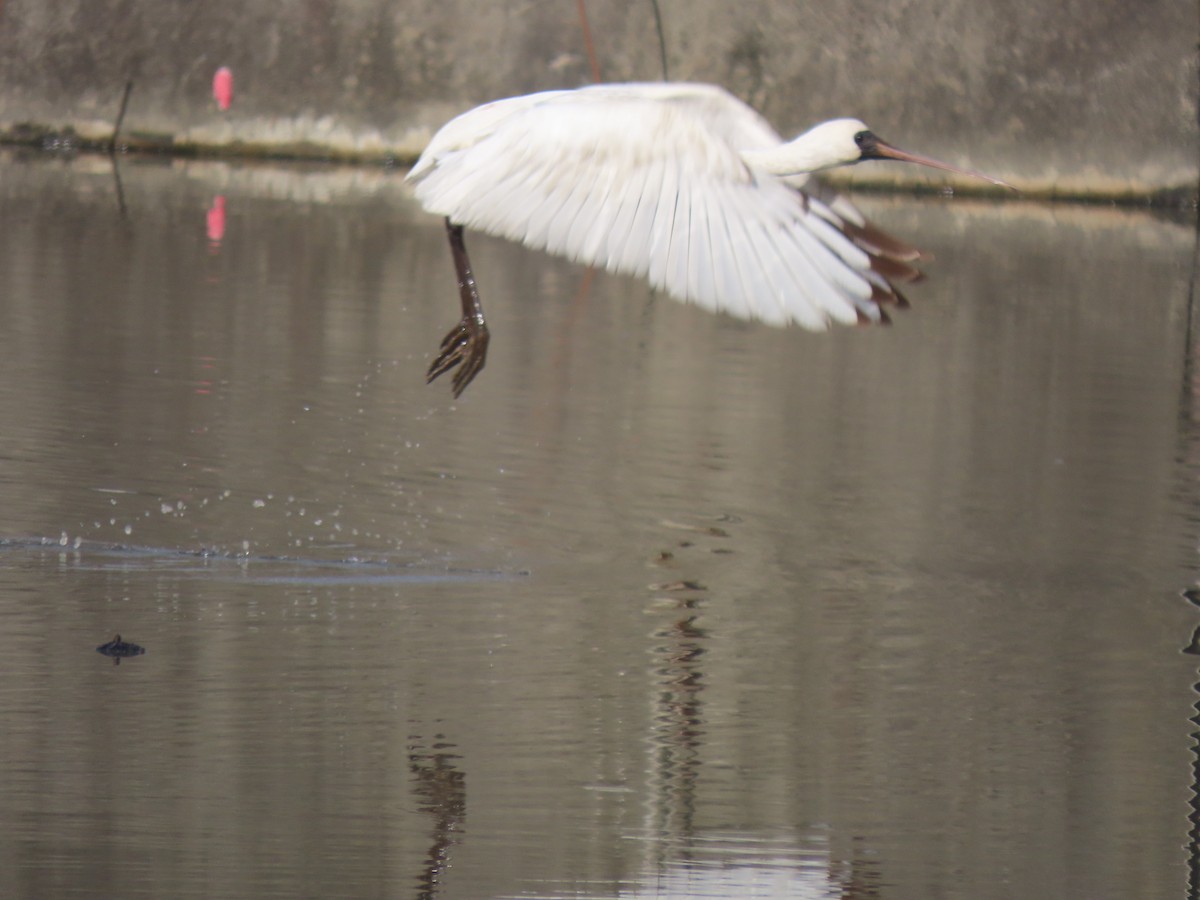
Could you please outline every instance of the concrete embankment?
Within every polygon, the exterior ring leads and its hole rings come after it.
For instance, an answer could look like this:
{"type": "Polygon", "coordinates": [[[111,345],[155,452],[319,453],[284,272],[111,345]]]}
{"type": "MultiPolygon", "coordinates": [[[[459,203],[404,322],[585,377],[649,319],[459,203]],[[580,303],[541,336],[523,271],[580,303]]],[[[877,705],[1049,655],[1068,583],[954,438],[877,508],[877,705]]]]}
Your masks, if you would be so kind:
{"type": "MultiPolygon", "coordinates": [[[[1047,4],[1026,0],[914,0],[906,3],[804,4],[749,0],[733,5],[709,0],[658,0],[657,7],[649,1],[630,4],[589,3],[590,29],[602,79],[611,81],[674,79],[721,83],[763,112],[787,136],[822,118],[854,114],[897,143],[1009,179],[1036,196],[1193,199],[1198,175],[1196,7],[1173,0],[1146,0],[1134,13],[1128,3],[1047,4]]],[[[577,86],[593,79],[576,4],[567,0],[497,4],[450,0],[335,0],[271,4],[230,1],[135,3],[120,0],[0,0],[0,139],[62,149],[108,143],[127,83],[132,85],[119,142],[132,150],[408,162],[419,152],[434,129],[453,114],[488,99],[542,89],[577,86]],[[235,74],[234,104],[221,112],[212,98],[212,74],[223,65],[235,74]]],[[[859,184],[931,184],[925,175],[895,165],[855,169],[859,184]]]]}

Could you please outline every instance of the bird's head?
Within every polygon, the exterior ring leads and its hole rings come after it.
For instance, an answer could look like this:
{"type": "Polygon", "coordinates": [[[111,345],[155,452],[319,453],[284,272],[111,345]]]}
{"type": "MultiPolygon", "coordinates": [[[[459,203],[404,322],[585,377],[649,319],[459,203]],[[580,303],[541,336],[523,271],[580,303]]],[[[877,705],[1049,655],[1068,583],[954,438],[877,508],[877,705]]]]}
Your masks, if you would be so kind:
{"type": "Polygon", "coordinates": [[[864,122],[852,118],[841,118],[820,123],[799,136],[792,142],[793,146],[806,148],[811,155],[814,163],[813,170],[853,164],[865,159],[860,141],[864,139],[873,147],[877,140],[864,122]]]}
{"type": "Polygon", "coordinates": [[[1012,185],[977,171],[958,167],[935,159],[899,149],[878,137],[860,119],[842,118],[821,123],[798,137],[788,145],[803,156],[806,172],[859,163],[868,160],[894,160],[912,163],[977,178],[1012,189],[1012,185]]]}

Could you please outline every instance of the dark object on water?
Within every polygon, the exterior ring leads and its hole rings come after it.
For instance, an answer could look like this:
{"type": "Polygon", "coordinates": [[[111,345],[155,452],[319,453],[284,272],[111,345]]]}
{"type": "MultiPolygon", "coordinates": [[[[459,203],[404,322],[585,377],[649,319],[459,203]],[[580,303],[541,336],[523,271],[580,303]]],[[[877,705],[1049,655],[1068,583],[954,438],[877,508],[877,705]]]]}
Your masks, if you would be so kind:
{"type": "Polygon", "coordinates": [[[113,640],[97,647],[97,653],[113,658],[114,665],[119,665],[122,658],[144,655],[146,651],[140,645],[123,641],[120,634],[116,634],[113,640]]]}

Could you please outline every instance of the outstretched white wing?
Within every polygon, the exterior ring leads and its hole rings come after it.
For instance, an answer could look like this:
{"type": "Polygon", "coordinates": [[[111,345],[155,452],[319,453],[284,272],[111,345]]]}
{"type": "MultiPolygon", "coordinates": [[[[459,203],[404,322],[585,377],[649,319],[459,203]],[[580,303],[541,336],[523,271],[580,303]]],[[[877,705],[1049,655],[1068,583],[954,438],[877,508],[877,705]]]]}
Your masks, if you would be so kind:
{"type": "Polygon", "coordinates": [[[842,231],[843,218],[822,201],[746,164],[737,151],[775,146],[780,140],[758,115],[721,89],[704,86],[639,85],[550,92],[486,104],[451,121],[438,133],[409,176],[424,207],[459,224],[610,270],[642,277],[676,298],[741,317],[823,330],[831,320],[846,323],[883,317],[873,298],[888,286],[872,269],[872,257],[842,231]]]}

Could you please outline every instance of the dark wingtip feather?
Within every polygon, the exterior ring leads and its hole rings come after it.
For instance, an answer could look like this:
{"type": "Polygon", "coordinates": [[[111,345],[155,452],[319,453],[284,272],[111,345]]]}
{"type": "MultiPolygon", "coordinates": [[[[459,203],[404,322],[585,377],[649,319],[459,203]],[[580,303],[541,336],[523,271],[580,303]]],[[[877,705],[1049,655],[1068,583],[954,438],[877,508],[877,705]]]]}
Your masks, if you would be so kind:
{"type": "Polygon", "coordinates": [[[886,305],[896,309],[908,309],[911,305],[906,296],[896,287],[897,283],[913,284],[923,280],[925,276],[913,263],[918,260],[925,261],[932,259],[929,255],[891,236],[869,223],[860,226],[848,221],[843,223],[843,232],[870,257],[870,269],[880,277],[882,283],[872,284],[872,300],[886,320],[882,307],[886,305]]]}
{"type": "Polygon", "coordinates": [[[868,252],[871,269],[889,282],[898,281],[908,283],[916,283],[924,277],[922,272],[914,266],[890,258],[868,252]]]}
{"type": "Polygon", "coordinates": [[[846,220],[843,224],[843,232],[859,246],[867,252],[899,262],[908,262],[931,259],[928,255],[922,253],[919,249],[888,234],[869,222],[865,222],[861,226],[846,220]]]}

